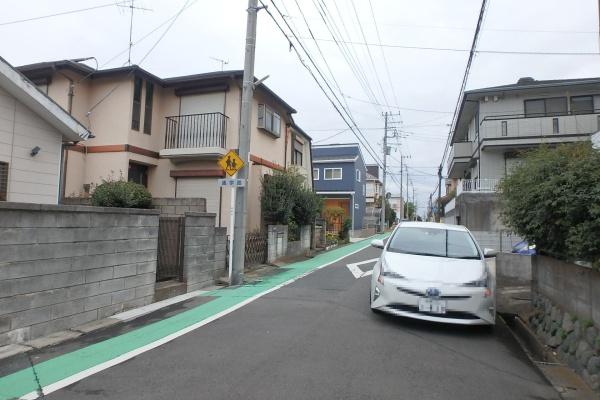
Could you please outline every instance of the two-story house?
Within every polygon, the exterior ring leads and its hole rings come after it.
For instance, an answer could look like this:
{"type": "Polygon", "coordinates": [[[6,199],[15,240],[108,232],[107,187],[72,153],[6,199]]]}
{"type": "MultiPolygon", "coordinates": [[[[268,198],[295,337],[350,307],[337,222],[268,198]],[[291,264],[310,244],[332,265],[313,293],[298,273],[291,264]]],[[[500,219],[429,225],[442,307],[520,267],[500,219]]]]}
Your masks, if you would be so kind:
{"type": "MultiPolygon", "coordinates": [[[[206,198],[206,212],[216,213],[218,226],[229,226],[230,189],[220,189],[216,180],[225,176],[216,161],[229,150],[238,148],[243,70],[223,71],[167,78],[160,78],[135,65],[117,68],[96,70],[80,62],[64,60],[22,66],[18,69],[86,127],[94,130],[95,138],[87,141],[85,145],[70,146],[64,155],[66,175],[63,196],[77,196],[89,192],[104,179],[126,179],[144,184],[155,198],[206,198]]],[[[261,225],[260,199],[261,179],[264,175],[293,166],[306,176],[308,184],[312,181],[311,160],[311,138],[296,125],[292,116],[297,111],[265,85],[260,83],[254,93],[251,132],[248,179],[247,224],[249,230],[259,229],[261,225]]]]}
{"type": "MultiPolygon", "coordinates": [[[[345,213],[345,218],[350,218],[352,225],[352,231],[362,230],[365,211],[366,183],[366,172],[365,163],[358,143],[340,144],[318,145],[312,147],[313,177],[313,185],[315,192],[324,199],[324,208],[331,207],[341,207],[345,213]]],[[[334,228],[339,231],[340,226],[334,228]]]]}
{"type": "Polygon", "coordinates": [[[465,91],[451,140],[452,146],[447,163],[448,178],[458,179],[455,198],[445,206],[445,220],[466,226],[473,231],[497,231],[504,228],[498,218],[499,212],[496,191],[499,181],[519,163],[520,152],[543,144],[552,146],[564,143],[590,140],[591,135],[600,129],[600,78],[552,80],[536,80],[532,78],[521,78],[514,84],[465,91]]]}
{"type": "Polygon", "coordinates": [[[62,158],[63,144],[84,141],[91,133],[2,58],[0,58],[0,201],[55,204],[59,201],[63,175],[62,158]]]}
{"type": "Polygon", "coordinates": [[[381,181],[379,177],[379,166],[376,164],[370,164],[366,166],[366,202],[367,206],[375,206],[378,199],[382,194],[383,186],[381,181]]]}

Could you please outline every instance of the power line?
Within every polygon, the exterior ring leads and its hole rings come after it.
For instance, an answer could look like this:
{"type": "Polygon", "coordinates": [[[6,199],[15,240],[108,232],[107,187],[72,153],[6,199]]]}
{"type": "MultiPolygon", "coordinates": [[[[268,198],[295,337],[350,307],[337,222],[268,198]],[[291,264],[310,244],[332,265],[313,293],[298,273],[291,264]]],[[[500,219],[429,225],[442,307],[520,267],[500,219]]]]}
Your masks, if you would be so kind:
{"type": "MultiPolygon", "coordinates": [[[[497,54],[520,55],[536,55],[559,56],[598,56],[599,52],[567,52],[545,51],[521,51],[499,50],[476,50],[475,54],[497,54]]],[[[373,46],[378,47],[393,48],[417,50],[432,51],[459,52],[470,52],[470,50],[462,48],[440,47],[418,46],[414,46],[394,44],[383,44],[355,41],[346,41],[347,44],[367,46],[367,48],[373,46]]],[[[321,38],[316,38],[315,40],[320,41],[331,42],[331,39],[321,38]]],[[[304,37],[299,37],[302,39],[308,39],[304,37]]]]}
{"type": "MultiPolygon", "coordinates": [[[[402,110],[419,112],[430,113],[438,113],[451,114],[454,112],[450,111],[445,111],[433,110],[414,108],[404,107],[394,106],[390,106],[390,108],[392,108],[402,110]]],[[[349,96],[346,96],[346,97],[355,101],[361,102],[364,103],[372,103],[369,101],[349,96]]],[[[375,104],[383,106],[383,104],[375,103],[375,104]]]]}
{"type": "Polygon", "coordinates": [[[13,24],[28,22],[38,20],[60,16],[65,15],[83,12],[103,8],[114,6],[118,6],[125,3],[130,2],[128,0],[124,1],[107,3],[100,5],[79,9],[72,10],[51,14],[23,19],[4,22],[0,23],[0,26],[12,25],[13,24]]]}
{"type": "MultiPolygon", "coordinates": [[[[350,124],[337,105],[331,98],[321,83],[310,68],[302,58],[297,48],[290,41],[290,46],[296,53],[303,66],[305,67],[334,108],[356,137],[360,143],[364,146],[367,151],[375,160],[378,165],[381,166],[381,161],[354,121],[351,115],[345,110],[348,117],[353,124],[350,124]],[[353,129],[356,128],[357,132],[353,129]]],[[[337,101],[341,106],[341,103],[339,99],[306,49],[296,35],[273,0],[271,2],[283,20],[283,21],[294,36],[296,40],[327,87],[337,101]]],[[[265,10],[285,37],[289,39],[289,38],[279,23],[270,11],[265,6],[264,2],[260,0],[262,6],[265,7],[265,10]]]]}
{"type": "Polygon", "coordinates": [[[326,141],[335,137],[349,130],[351,128],[345,128],[334,134],[325,138],[321,139],[318,140],[313,142],[314,144],[326,141]]]}

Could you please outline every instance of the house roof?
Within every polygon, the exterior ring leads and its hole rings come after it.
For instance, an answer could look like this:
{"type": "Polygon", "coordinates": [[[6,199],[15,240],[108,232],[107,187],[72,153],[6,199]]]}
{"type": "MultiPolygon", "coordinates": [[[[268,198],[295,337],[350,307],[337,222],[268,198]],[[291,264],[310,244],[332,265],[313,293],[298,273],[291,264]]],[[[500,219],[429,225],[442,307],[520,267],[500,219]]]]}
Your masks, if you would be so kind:
{"type": "Polygon", "coordinates": [[[89,130],[82,125],[49,97],[41,91],[25,76],[6,61],[0,57],[0,87],[18,100],[60,132],[65,139],[69,141],[77,141],[86,140],[90,134],[89,130]]]}
{"type": "Polygon", "coordinates": [[[341,144],[335,144],[313,145],[312,148],[313,161],[326,160],[333,160],[333,157],[339,157],[340,160],[349,159],[353,159],[353,161],[360,157],[364,165],[364,157],[362,156],[362,152],[358,143],[343,143],[341,144]]]}
{"type": "MultiPolygon", "coordinates": [[[[77,61],[82,59],[74,60],[62,60],[43,62],[25,65],[16,68],[33,81],[36,82],[43,79],[48,79],[56,70],[69,70],[85,76],[88,74],[90,79],[132,74],[134,74],[153,81],[163,87],[181,88],[196,85],[208,85],[214,83],[221,83],[231,79],[240,81],[243,77],[243,70],[238,70],[218,71],[165,78],[161,78],[149,72],[143,68],[137,65],[97,70],[77,61]]],[[[262,91],[272,97],[282,105],[289,114],[298,112],[262,82],[256,89],[262,91]]]]}

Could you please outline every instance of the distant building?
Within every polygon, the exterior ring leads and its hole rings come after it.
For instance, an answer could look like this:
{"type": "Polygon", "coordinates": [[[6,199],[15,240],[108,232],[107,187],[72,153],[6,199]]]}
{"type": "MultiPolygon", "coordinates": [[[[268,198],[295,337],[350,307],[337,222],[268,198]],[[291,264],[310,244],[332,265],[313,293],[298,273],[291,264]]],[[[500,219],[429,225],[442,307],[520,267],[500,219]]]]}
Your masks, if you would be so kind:
{"type": "MultiPolygon", "coordinates": [[[[341,207],[345,213],[344,218],[350,218],[352,222],[352,230],[363,230],[363,218],[365,214],[366,176],[366,168],[359,144],[346,144],[316,145],[312,147],[313,177],[313,185],[315,192],[324,199],[324,208],[331,207],[341,207]]],[[[335,230],[341,229],[342,218],[335,225],[335,230]]]]}
{"type": "Polygon", "coordinates": [[[367,206],[375,206],[375,204],[378,199],[382,194],[383,186],[379,176],[379,166],[375,164],[373,165],[366,165],[366,197],[365,199],[367,206]]]}
{"type": "Polygon", "coordinates": [[[58,204],[63,183],[63,144],[86,140],[91,133],[41,91],[29,80],[4,60],[0,59],[0,201],[54,204],[58,204]]]}
{"type": "Polygon", "coordinates": [[[397,220],[400,220],[404,204],[403,199],[401,195],[392,195],[389,199],[390,207],[395,211],[397,220]]]}

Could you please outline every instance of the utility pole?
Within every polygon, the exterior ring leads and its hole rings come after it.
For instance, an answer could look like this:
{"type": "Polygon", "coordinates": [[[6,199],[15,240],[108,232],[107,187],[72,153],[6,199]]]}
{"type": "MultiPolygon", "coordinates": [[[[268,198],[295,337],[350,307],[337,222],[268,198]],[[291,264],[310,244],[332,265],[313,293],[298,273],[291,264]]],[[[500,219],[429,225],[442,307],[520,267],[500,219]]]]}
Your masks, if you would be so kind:
{"type": "Polygon", "coordinates": [[[442,166],[440,165],[438,169],[438,198],[436,208],[438,210],[437,215],[438,213],[438,221],[435,222],[437,222],[441,221],[442,210],[441,209],[441,195],[442,175],[442,166]]]}
{"type": "MultiPolygon", "coordinates": [[[[247,27],[245,53],[242,95],[238,153],[240,157],[246,164],[238,173],[237,177],[244,180],[248,180],[250,133],[252,110],[252,105],[254,86],[254,71],[256,36],[257,22],[257,13],[259,9],[257,6],[257,0],[248,0],[247,19],[247,27]]],[[[245,256],[246,207],[246,203],[247,193],[246,186],[236,188],[235,209],[235,219],[233,228],[234,234],[231,281],[230,285],[238,285],[243,283],[243,279],[245,256]]]]}
{"type": "Polygon", "coordinates": [[[410,218],[409,207],[408,208],[409,200],[409,177],[408,168],[406,168],[406,194],[407,204],[406,209],[407,213],[406,218],[408,219],[410,218]]]}
{"type": "Polygon", "coordinates": [[[387,136],[388,116],[388,112],[384,112],[385,123],[384,127],[383,148],[383,162],[382,185],[382,190],[383,194],[381,204],[382,204],[381,209],[381,223],[380,221],[381,228],[381,232],[385,232],[385,228],[386,200],[387,200],[386,195],[386,172],[387,164],[386,166],[388,149],[387,142],[387,136]]]}
{"type": "Polygon", "coordinates": [[[417,207],[416,203],[415,194],[414,184],[412,185],[413,197],[413,202],[415,210],[415,212],[413,214],[413,220],[417,221],[416,220],[417,207]]]}
{"type": "Polygon", "coordinates": [[[403,177],[403,162],[404,156],[401,155],[400,158],[400,204],[400,221],[404,220],[403,219],[404,211],[404,206],[402,198],[403,177]]]}

